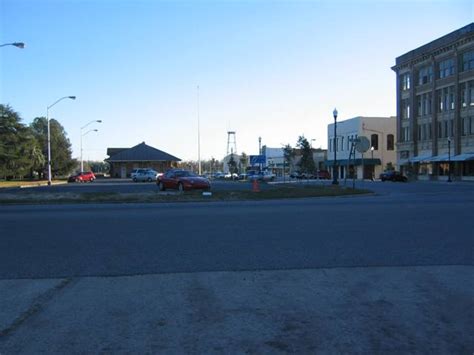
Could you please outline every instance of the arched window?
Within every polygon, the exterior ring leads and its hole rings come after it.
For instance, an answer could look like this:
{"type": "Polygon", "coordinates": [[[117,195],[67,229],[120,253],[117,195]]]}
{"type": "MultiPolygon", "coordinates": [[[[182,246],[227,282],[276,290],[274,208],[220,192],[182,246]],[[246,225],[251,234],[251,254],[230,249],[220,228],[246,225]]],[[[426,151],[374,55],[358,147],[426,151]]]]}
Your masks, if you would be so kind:
{"type": "Polygon", "coordinates": [[[378,134],[372,134],[371,137],[371,147],[375,148],[374,149],[374,150],[378,150],[378,134]]]}
{"type": "Polygon", "coordinates": [[[387,137],[387,150],[394,150],[394,135],[392,134],[388,134],[387,137]]]}

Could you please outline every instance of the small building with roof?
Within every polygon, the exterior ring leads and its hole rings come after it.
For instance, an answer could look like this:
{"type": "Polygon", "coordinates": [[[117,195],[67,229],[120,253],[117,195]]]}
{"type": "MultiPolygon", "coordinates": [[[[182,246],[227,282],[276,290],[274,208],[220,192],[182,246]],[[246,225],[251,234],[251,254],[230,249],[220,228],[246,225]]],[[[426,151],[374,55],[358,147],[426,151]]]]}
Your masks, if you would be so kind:
{"type": "Polygon", "coordinates": [[[110,164],[110,177],[125,178],[130,177],[131,171],[138,168],[150,168],[159,172],[164,172],[167,170],[176,166],[180,159],[170,154],[145,144],[145,141],[131,148],[107,148],[107,154],[110,157],[105,160],[110,164]]]}

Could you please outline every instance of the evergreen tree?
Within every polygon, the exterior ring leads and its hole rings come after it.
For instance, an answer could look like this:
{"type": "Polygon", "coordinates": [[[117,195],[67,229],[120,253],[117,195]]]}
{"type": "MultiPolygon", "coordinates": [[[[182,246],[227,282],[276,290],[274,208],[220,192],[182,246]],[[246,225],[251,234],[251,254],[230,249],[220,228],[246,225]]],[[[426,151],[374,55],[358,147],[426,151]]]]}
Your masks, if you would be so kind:
{"type": "Polygon", "coordinates": [[[298,139],[297,146],[300,149],[301,153],[301,159],[299,163],[299,165],[301,172],[306,173],[314,173],[315,169],[315,165],[312,153],[312,149],[309,142],[308,141],[304,136],[300,136],[298,139]]]}
{"type": "MultiPolygon", "coordinates": [[[[8,177],[21,178],[31,172],[31,168],[36,161],[32,161],[33,153],[37,146],[37,142],[35,138],[27,127],[21,123],[21,118],[9,105],[0,105],[0,176],[4,178],[8,177]]],[[[37,155],[34,159],[41,160],[41,156],[37,155]]]]}
{"type": "MultiPolygon", "coordinates": [[[[50,132],[52,171],[53,176],[70,174],[77,162],[72,156],[71,144],[64,129],[60,123],[54,119],[50,119],[50,132]]],[[[40,146],[45,157],[47,157],[47,119],[44,117],[36,117],[30,127],[40,146]]]]}

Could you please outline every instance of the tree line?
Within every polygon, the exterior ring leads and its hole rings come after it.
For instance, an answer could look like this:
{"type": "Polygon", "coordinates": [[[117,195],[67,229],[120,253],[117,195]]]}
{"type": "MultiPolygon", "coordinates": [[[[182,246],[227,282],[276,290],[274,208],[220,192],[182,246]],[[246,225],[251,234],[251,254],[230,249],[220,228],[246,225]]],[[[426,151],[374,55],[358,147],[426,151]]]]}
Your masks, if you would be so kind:
{"type": "MultiPolygon", "coordinates": [[[[12,109],[9,105],[0,104],[0,178],[5,179],[37,178],[42,179],[46,177],[47,173],[47,121],[46,117],[36,117],[31,124],[27,125],[22,123],[22,119],[19,114],[12,109]]],[[[52,160],[52,177],[68,175],[74,168],[77,164],[77,160],[72,158],[72,153],[71,144],[63,127],[56,119],[50,119],[50,136],[52,160]]]]}

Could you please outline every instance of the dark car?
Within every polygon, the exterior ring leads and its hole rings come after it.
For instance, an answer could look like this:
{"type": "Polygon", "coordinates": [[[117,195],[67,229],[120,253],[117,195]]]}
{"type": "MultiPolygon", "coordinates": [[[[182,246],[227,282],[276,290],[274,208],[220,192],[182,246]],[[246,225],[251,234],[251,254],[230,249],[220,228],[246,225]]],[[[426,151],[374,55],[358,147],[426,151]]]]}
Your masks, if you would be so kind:
{"type": "Polygon", "coordinates": [[[96,178],[93,172],[81,172],[71,176],[68,178],[68,182],[93,182],[96,178]]]}
{"type": "Polygon", "coordinates": [[[406,176],[397,171],[387,171],[381,174],[380,175],[380,180],[383,181],[388,181],[397,182],[395,181],[403,182],[407,182],[408,180],[406,176]]]}
{"type": "Polygon", "coordinates": [[[158,177],[157,184],[160,190],[163,191],[167,189],[176,189],[180,191],[197,189],[198,190],[211,190],[211,185],[209,179],[199,176],[192,172],[186,170],[178,169],[173,169],[168,171],[164,174],[158,177]]]}

